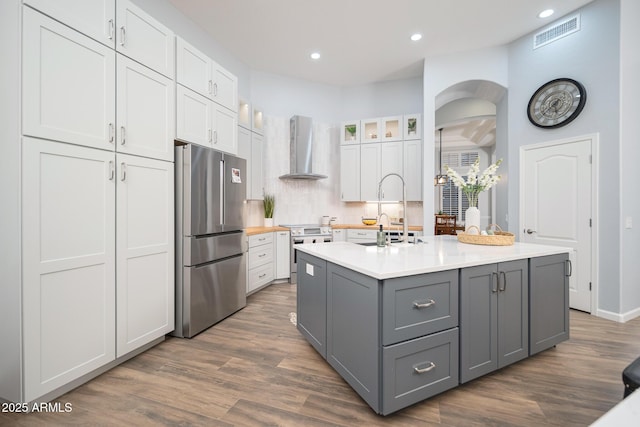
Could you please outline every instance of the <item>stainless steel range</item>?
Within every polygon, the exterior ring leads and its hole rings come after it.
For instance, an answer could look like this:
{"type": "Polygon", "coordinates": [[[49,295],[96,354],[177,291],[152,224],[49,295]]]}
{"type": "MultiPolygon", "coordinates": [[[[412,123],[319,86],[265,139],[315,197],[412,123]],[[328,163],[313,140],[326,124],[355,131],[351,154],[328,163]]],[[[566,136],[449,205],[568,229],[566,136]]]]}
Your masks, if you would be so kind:
{"type": "Polygon", "coordinates": [[[297,267],[295,246],[299,244],[308,243],[323,243],[332,241],[332,231],[330,226],[327,226],[315,224],[300,224],[298,225],[282,225],[280,226],[290,228],[291,240],[291,253],[290,257],[291,271],[291,283],[297,283],[297,267]]]}

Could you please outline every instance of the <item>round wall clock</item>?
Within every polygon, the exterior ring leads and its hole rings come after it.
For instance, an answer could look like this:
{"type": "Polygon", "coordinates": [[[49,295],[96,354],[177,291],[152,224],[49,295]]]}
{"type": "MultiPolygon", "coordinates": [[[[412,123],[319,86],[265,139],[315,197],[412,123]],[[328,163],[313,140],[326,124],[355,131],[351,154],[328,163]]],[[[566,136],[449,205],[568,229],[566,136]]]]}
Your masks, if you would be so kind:
{"type": "Polygon", "coordinates": [[[533,125],[547,129],[560,127],[569,123],[577,117],[583,109],[586,102],[586,92],[584,86],[575,80],[567,78],[560,78],[548,82],[540,87],[532,96],[528,104],[527,113],[529,119],[533,125]]]}

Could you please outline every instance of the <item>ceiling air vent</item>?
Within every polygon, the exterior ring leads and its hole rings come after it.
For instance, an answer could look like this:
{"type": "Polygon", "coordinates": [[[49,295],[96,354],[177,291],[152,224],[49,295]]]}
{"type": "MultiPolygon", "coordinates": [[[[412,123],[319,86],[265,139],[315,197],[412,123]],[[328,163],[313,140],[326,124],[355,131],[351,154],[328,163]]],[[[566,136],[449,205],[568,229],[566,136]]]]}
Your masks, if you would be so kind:
{"type": "Polygon", "coordinates": [[[561,38],[569,35],[580,30],[580,15],[577,14],[554,25],[554,26],[534,35],[533,42],[533,48],[536,49],[553,42],[561,38]]]}

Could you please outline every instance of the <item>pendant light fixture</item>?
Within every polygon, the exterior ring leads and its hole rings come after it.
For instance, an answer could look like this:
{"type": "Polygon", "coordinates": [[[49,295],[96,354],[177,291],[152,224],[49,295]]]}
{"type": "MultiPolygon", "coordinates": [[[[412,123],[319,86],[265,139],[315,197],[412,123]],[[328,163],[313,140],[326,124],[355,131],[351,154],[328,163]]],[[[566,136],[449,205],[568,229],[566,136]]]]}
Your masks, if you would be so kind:
{"type": "Polygon", "coordinates": [[[442,134],[443,128],[439,128],[439,173],[435,176],[434,181],[434,185],[436,186],[440,186],[445,185],[448,181],[448,177],[446,174],[442,175],[442,134]]]}

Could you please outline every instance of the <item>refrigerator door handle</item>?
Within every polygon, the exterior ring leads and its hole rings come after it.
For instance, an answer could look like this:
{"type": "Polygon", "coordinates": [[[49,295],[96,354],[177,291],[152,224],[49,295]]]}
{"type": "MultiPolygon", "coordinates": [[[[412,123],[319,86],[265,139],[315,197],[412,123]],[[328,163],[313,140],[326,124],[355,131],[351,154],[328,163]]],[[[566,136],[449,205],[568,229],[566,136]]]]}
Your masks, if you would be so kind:
{"type": "Polygon", "coordinates": [[[220,160],[220,177],[219,181],[220,189],[220,198],[219,202],[220,216],[220,223],[222,226],[225,222],[224,215],[224,202],[225,198],[224,193],[224,185],[225,165],[224,160],[220,160]]]}

